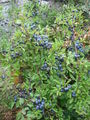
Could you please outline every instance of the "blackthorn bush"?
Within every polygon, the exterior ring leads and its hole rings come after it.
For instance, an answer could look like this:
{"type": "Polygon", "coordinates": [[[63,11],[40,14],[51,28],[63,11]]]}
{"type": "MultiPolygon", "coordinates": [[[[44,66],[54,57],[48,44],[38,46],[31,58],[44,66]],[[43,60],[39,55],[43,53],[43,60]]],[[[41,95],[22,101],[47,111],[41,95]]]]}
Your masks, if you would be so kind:
{"type": "MultiPolygon", "coordinates": [[[[89,61],[86,56],[85,53],[86,50],[84,45],[85,39],[81,36],[85,34],[84,23],[84,19],[82,13],[82,11],[72,5],[73,6],[63,6],[63,10],[59,13],[55,15],[55,10],[53,14],[54,15],[53,20],[50,20],[51,16],[45,18],[45,24],[43,20],[43,15],[45,11],[42,11],[43,7],[38,0],[37,1],[33,0],[29,0],[27,4],[25,4],[23,12],[18,17],[19,22],[20,20],[20,25],[18,25],[14,34],[10,41],[10,45],[8,49],[8,52],[4,51],[4,52],[1,51],[0,55],[5,57],[1,59],[5,61],[4,64],[8,66],[7,78],[8,78],[12,86],[12,95],[9,95],[10,107],[13,109],[15,107],[21,111],[17,115],[17,120],[29,119],[30,120],[60,120],[88,120],[90,116],[89,97],[90,82],[89,77],[89,61]]],[[[6,79],[2,74],[1,78],[6,79]]],[[[15,21],[17,24],[17,17],[15,21]]]]}

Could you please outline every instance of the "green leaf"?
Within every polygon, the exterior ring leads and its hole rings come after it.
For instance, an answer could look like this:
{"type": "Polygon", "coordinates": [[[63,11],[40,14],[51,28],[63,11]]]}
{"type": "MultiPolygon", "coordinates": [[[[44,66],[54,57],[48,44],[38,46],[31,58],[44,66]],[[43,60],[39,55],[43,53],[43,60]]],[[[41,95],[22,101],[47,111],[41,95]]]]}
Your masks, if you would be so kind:
{"type": "Polygon", "coordinates": [[[20,106],[21,105],[24,104],[24,98],[20,98],[19,101],[20,106]]]}
{"type": "Polygon", "coordinates": [[[11,110],[13,108],[15,103],[13,102],[11,102],[10,106],[11,110]]]}
{"type": "Polygon", "coordinates": [[[22,113],[20,112],[18,112],[16,116],[16,120],[21,120],[22,116],[22,113]]]}
{"type": "Polygon", "coordinates": [[[20,19],[18,19],[18,21],[17,19],[15,23],[18,25],[22,25],[20,24],[22,23],[20,19]]]}

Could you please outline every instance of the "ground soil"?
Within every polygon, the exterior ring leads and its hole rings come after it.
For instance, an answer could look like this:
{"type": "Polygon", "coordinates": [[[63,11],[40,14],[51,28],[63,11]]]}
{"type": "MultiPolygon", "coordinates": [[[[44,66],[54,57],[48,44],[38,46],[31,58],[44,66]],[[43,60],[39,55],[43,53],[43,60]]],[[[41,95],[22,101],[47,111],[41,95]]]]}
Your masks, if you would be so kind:
{"type": "Polygon", "coordinates": [[[0,106],[0,120],[16,120],[16,110],[15,109],[11,110],[7,109],[6,107],[0,106]]]}

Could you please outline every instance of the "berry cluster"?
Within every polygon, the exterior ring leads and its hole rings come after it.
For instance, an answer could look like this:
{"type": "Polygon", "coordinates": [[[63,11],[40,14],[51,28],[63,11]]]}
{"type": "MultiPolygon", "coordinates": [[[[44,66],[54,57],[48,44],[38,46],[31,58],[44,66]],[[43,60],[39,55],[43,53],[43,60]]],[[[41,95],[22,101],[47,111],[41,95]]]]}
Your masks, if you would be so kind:
{"type": "Polygon", "coordinates": [[[50,68],[46,61],[45,61],[43,66],[41,68],[42,71],[46,71],[46,74],[48,80],[50,77],[50,68]]]}
{"type": "Polygon", "coordinates": [[[2,49],[2,54],[6,55],[8,52],[8,51],[4,49],[3,51],[2,49]]]}
{"type": "Polygon", "coordinates": [[[55,58],[56,60],[57,70],[60,70],[62,72],[63,71],[62,64],[64,62],[64,58],[62,57],[56,56],[55,58]]]}
{"type": "Polygon", "coordinates": [[[22,89],[18,89],[19,95],[19,97],[23,98],[27,98],[28,93],[25,88],[23,91],[22,89]]]}
{"type": "Polygon", "coordinates": [[[19,48],[22,44],[22,48],[24,44],[25,46],[25,41],[23,40],[21,41],[17,41],[17,44],[15,44],[15,43],[11,45],[10,50],[10,55],[11,59],[15,59],[22,56],[23,55],[21,51],[22,50],[17,51],[15,50],[17,46],[19,48]],[[20,46],[19,47],[19,45],[20,45],[20,46]]]}
{"type": "Polygon", "coordinates": [[[8,51],[4,49],[0,51],[0,54],[5,55],[3,56],[7,55],[8,51]]]}
{"type": "Polygon", "coordinates": [[[80,56],[79,54],[75,53],[75,60],[76,60],[81,57],[80,56]]]}
{"type": "MultiPolygon", "coordinates": [[[[69,24],[67,20],[66,23],[68,27],[68,29],[71,33],[70,40],[73,42],[75,38],[74,36],[74,32],[75,26],[73,26],[75,25],[71,26],[69,24]]],[[[72,19],[73,21],[73,18],[72,19]]]]}
{"type": "Polygon", "coordinates": [[[74,52],[74,50],[73,46],[70,46],[66,49],[69,51],[74,52]]]}
{"type": "Polygon", "coordinates": [[[52,48],[52,44],[49,42],[48,41],[48,36],[44,35],[42,36],[34,34],[33,36],[36,41],[38,42],[39,46],[43,47],[43,49],[51,49],[52,48]]]}
{"type": "Polygon", "coordinates": [[[42,37],[40,35],[34,34],[33,35],[34,40],[36,40],[38,42],[42,41],[42,37]]]}
{"type": "Polygon", "coordinates": [[[11,55],[10,55],[12,59],[18,58],[18,57],[22,56],[22,53],[16,52],[15,53],[11,53],[11,55]]]}
{"type": "Polygon", "coordinates": [[[88,70],[88,75],[90,75],[90,70],[88,70]]]}
{"type": "Polygon", "coordinates": [[[33,23],[31,25],[31,30],[32,30],[36,29],[36,25],[37,24],[33,23]]]}
{"type": "MultiPolygon", "coordinates": [[[[62,86],[61,91],[62,92],[68,92],[70,88],[71,90],[72,86],[69,84],[67,87],[63,88],[62,86]]],[[[76,97],[76,92],[74,90],[72,93],[72,97],[76,97]]]]}
{"type": "Polygon", "coordinates": [[[47,70],[48,66],[47,62],[45,60],[43,67],[42,65],[41,70],[47,70]]]}
{"type": "Polygon", "coordinates": [[[83,53],[84,52],[83,47],[81,43],[78,42],[80,41],[76,41],[75,46],[79,51],[83,53]]]}
{"type": "Polygon", "coordinates": [[[45,50],[45,48],[48,49],[52,48],[52,44],[50,42],[46,41],[43,42],[39,45],[42,46],[45,50]]]}
{"type": "Polygon", "coordinates": [[[72,93],[72,97],[76,97],[76,94],[74,90],[72,93]]]}
{"type": "Polygon", "coordinates": [[[1,78],[3,81],[6,77],[5,74],[2,74],[1,78]]]}
{"type": "Polygon", "coordinates": [[[17,90],[18,90],[16,95],[14,97],[14,102],[17,102],[18,98],[24,98],[24,99],[28,98],[28,97],[32,91],[32,89],[30,87],[28,91],[25,89],[17,88],[17,90]]]}
{"type": "Polygon", "coordinates": [[[38,1],[32,1],[33,10],[32,13],[32,17],[34,17],[38,15],[39,14],[38,5],[40,5],[41,1],[40,3],[40,0],[38,1]],[[34,6],[33,7],[33,5],[34,5],[34,6]]]}
{"type": "Polygon", "coordinates": [[[40,97],[37,97],[35,102],[36,110],[41,110],[42,112],[43,113],[44,113],[44,109],[45,103],[44,99],[40,100],[40,97]]]}
{"type": "Polygon", "coordinates": [[[17,100],[17,95],[15,95],[14,97],[14,101],[16,104],[17,100]]]}
{"type": "Polygon", "coordinates": [[[21,41],[16,42],[19,44],[25,44],[25,41],[23,40],[21,41]]]}
{"type": "Polygon", "coordinates": [[[69,84],[67,87],[63,88],[61,88],[61,92],[65,92],[70,91],[68,90],[72,88],[73,87],[69,84]]]}
{"type": "Polygon", "coordinates": [[[67,20],[66,23],[68,27],[68,29],[71,33],[70,39],[72,44],[72,46],[69,46],[68,49],[69,51],[74,52],[75,50],[76,54],[75,52],[75,60],[76,60],[82,56],[77,52],[79,52],[84,53],[83,46],[81,43],[79,43],[80,38],[78,38],[78,39],[74,44],[75,38],[76,40],[75,33],[75,26],[76,28],[75,24],[76,20],[76,15],[75,17],[74,13],[79,11],[74,11],[73,9],[71,17],[72,21],[72,25],[71,26],[67,20]],[[78,51],[76,52],[76,48],[78,51]]]}

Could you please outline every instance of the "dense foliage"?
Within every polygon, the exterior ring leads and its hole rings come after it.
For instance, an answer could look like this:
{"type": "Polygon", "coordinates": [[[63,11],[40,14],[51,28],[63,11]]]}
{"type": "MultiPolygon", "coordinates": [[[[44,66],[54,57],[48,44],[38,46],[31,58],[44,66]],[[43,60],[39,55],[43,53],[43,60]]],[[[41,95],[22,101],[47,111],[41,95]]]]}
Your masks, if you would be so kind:
{"type": "Polygon", "coordinates": [[[14,21],[16,28],[16,30],[14,34],[7,44],[2,42],[2,46],[0,49],[0,60],[2,64],[2,67],[5,67],[5,70],[1,74],[1,82],[3,86],[2,91],[2,103],[7,105],[7,106],[12,109],[17,107],[18,111],[16,119],[19,120],[23,120],[27,118],[29,120],[84,120],[88,120],[90,117],[90,78],[89,80],[90,75],[88,55],[89,53],[89,46],[88,39],[83,38],[87,31],[87,26],[88,20],[83,17],[83,11],[79,8],[73,5],[63,5],[62,11],[57,11],[53,8],[48,8],[50,7],[46,6],[41,5],[40,1],[31,0],[26,4],[24,6],[23,11],[19,12],[16,16],[17,16],[14,21]]]}

